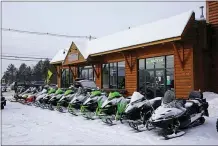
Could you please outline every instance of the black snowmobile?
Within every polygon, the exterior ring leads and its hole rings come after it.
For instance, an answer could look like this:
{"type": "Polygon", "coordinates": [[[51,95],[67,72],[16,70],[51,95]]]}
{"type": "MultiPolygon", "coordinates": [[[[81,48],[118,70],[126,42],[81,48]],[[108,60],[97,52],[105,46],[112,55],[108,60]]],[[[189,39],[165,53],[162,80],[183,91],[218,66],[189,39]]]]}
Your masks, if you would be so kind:
{"type": "Polygon", "coordinates": [[[218,120],[217,118],[216,127],[218,133],[218,120]]]}
{"type": "Polygon", "coordinates": [[[202,116],[209,116],[208,109],[208,103],[204,97],[203,99],[203,95],[201,92],[195,91],[190,92],[188,100],[176,100],[175,98],[175,94],[172,90],[168,90],[165,94],[162,101],[162,105],[153,112],[151,119],[150,117],[149,122],[152,126],[162,128],[163,132],[162,134],[166,140],[167,139],[178,137],[184,135],[185,133],[184,131],[180,131],[180,129],[196,126],[204,124],[205,120],[206,119],[202,116]]]}
{"type": "Polygon", "coordinates": [[[64,94],[64,89],[58,88],[55,92],[54,94],[50,94],[43,98],[42,98],[40,107],[44,109],[47,108],[45,109],[49,109],[50,105],[50,101],[49,103],[50,99],[60,99],[64,94]]]}
{"type": "Polygon", "coordinates": [[[4,98],[1,91],[1,109],[4,109],[4,106],[6,106],[6,101],[5,96],[4,98]]]}
{"type": "MultiPolygon", "coordinates": [[[[134,92],[132,96],[129,104],[128,104],[122,117],[124,117],[121,119],[126,119],[129,124],[130,127],[138,131],[141,131],[141,129],[140,127],[144,128],[147,123],[147,122],[151,116],[154,110],[158,108],[161,104],[161,101],[162,97],[158,97],[148,100],[149,99],[145,96],[144,96],[138,92],[134,92]]],[[[148,127],[147,128],[148,130],[148,127]]]]}
{"type": "Polygon", "coordinates": [[[69,103],[74,97],[76,91],[77,91],[74,87],[70,87],[69,89],[65,91],[64,96],[63,94],[62,98],[59,99],[56,104],[56,110],[60,112],[65,112],[65,110],[63,110],[67,108],[69,103]]]}
{"type": "Polygon", "coordinates": [[[115,125],[114,121],[120,121],[122,114],[125,110],[126,106],[127,105],[129,100],[128,100],[122,96],[119,92],[110,92],[107,99],[103,102],[101,106],[98,110],[98,114],[97,114],[101,120],[105,123],[109,125],[115,125]]]}
{"type": "Polygon", "coordinates": [[[107,98],[106,95],[107,94],[99,90],[94,90],[96,91],[92,91],[90,96],[86,99],[80,109],[81,112],[83,116],[84,117],[88,119],[90,119],[94,120],[96,117],[96,111],[98,107],[98,103],[101,101],[102,101],[103,98],[107,98]]]}
{"type": "Polygon", "coordinates": [[[80,109],[85,100],[89,97],[92,91],[97,89],[97,87],[94,81],[86,80],[78,80],[80,81],[75,81],[74,83],[74,87],[78,89],[71,101],[69,103],[67,108],[68,112],[72,114],[77,116],[79,111],[80,111],[80,109]]]}
{"type": "Polygon", "coordinates": [[[90,92],[93,90],[89,88],[84,89],[84,88],[79,87],[77,91],[72,99],[69,103],[67,108],[68,112],[72,114],[73,115],[78,116],[78,113],[81,108],[81,105],[82,107],[84,101],[90,96],[90,92]]]}

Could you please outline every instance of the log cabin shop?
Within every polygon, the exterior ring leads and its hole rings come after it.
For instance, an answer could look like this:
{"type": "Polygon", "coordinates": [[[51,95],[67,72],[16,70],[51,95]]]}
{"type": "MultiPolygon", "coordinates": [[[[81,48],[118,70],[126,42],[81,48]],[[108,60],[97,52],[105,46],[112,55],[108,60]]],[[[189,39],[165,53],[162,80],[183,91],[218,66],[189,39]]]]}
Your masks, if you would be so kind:
{"type": "Polygon", "coordinates": [[[56,67],[57,81],[58,87],[66,88],[70,86],[76,78],[82,78],[90,80],[94,80],[98,87],[107,91],[118,91],[127,96],[130,96],[135,91],[147,92],[150,96],[162,96],[167,89],[172,88],[175,90],[176,96],[178,98],[186,98],[190,91],[200,89],[204,91],[208,90],[212,91],[216,89],[215,85],[210,84],[210,73],[206,68],[210,67],[209,57],[208,36],[209,26],[205,19],[197,20],[195,18],[195,14],[192,10],[184,13],[147,24],[132,28],[110,35],[100,38],[87,41],[73,41],[69,48],[59,50],[50,63],[56,67]]]}

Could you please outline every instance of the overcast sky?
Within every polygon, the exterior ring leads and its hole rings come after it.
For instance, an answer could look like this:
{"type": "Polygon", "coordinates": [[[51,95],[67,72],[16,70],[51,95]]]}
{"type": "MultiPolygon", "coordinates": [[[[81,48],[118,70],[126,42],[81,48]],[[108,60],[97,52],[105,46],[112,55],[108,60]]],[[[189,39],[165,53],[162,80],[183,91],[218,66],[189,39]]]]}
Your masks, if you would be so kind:
{"type": "MultiPolygon", "coordinates": [[[[77,35],[86,36],[91,35],[96,37],[100,37],[114,33],[128,28],[128,27],[140,25],[182,13],[190,10],[194,10],[196,14],[196,18],[199,18],[201,12],[199,8],[201,5],[205,6],[205,2],[154,2],[132,3],[126,3],[124,2],[120,3],[116,2],[112,3],[98,3],[92,2],[88,3],[83,2],[79,3],[73,2],[52,3],[40,2],[36,3],[30,2],[2,2],[2,27],[32,31],[46,32],[70,35],[77,35]]],[[[59,49],[65,48],[69,47],[74,38],[66,38],[25,34],[13,32],[2,31],[2,54],[5,55],[28,56],[41,57],[47,57],[52,58],[59,49]]],[[[7,66],[11,63],[15,64],[17,68],[23,62],[19,61],[14,61],[2,60],[2,72],[6,71],[7,66]]],[[[37,62],[24,62],[30,66],[37,62]]],[[[206,9],[205,7],[204,12],[205,14],[206,9]]]]}

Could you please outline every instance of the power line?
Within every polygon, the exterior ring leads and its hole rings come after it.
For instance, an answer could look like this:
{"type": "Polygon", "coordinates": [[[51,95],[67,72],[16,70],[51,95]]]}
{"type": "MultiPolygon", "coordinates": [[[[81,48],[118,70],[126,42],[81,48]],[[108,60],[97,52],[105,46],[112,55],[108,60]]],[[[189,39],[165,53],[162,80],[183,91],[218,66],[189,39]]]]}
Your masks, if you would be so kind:
{"type": "Polygon", "coordinates": [[[0,59],[6,60],[10,60],[23,61],[32,61],[35,62],[33,61],[38,62],[38,60],[27,60],[19,59],[7,58],[3,58],[3,57],[0,59]]]}
{"type": "Polygon", "coordinates": [[[4,55],[11,55],[9,56],[13,55],[11,56],[18,55],[22,55],[27,56],[36,57],[49,58],[53,58],[51,56],[49,57],[38,55],[25,54],[13,53],[2,53],[2,57],[4,55]]]}
{"type": "Polygon", "coordinates": [[[19,58],[23,58],[36,59],[52,59],[50,58],[45,58],[31,57],[26,57],[16,56],[2,55],[2,57],[8,57],[19,58]]]}
{"type": "Polygon", "coordinates": [[[29,31],[16,29],[6,28],[0,28],[4,31],[8,31],[20,33],[25,33],[29,34],[42,35],[54,36],[59,37],[74,38],[78,38],[93,39],[97,39],[95,37],[89,36],[76,36],[66,35],[60,34],[50,33],[46,32],[48,33],[43,32],[39,32],[29,31]]]}

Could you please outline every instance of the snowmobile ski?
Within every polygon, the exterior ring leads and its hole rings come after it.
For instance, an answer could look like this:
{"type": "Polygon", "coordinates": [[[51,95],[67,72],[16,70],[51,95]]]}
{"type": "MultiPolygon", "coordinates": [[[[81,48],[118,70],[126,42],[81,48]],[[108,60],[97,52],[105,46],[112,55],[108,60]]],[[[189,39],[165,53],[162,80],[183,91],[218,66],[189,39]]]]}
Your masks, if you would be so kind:
{"type": "Polygon", "coordinates": [[[163,135],[163,136],[165,139],[166,140],[174,138],[183,136],[185,133],[184,131],[177,131],[179,132],[168,135],[163,135]]]}

